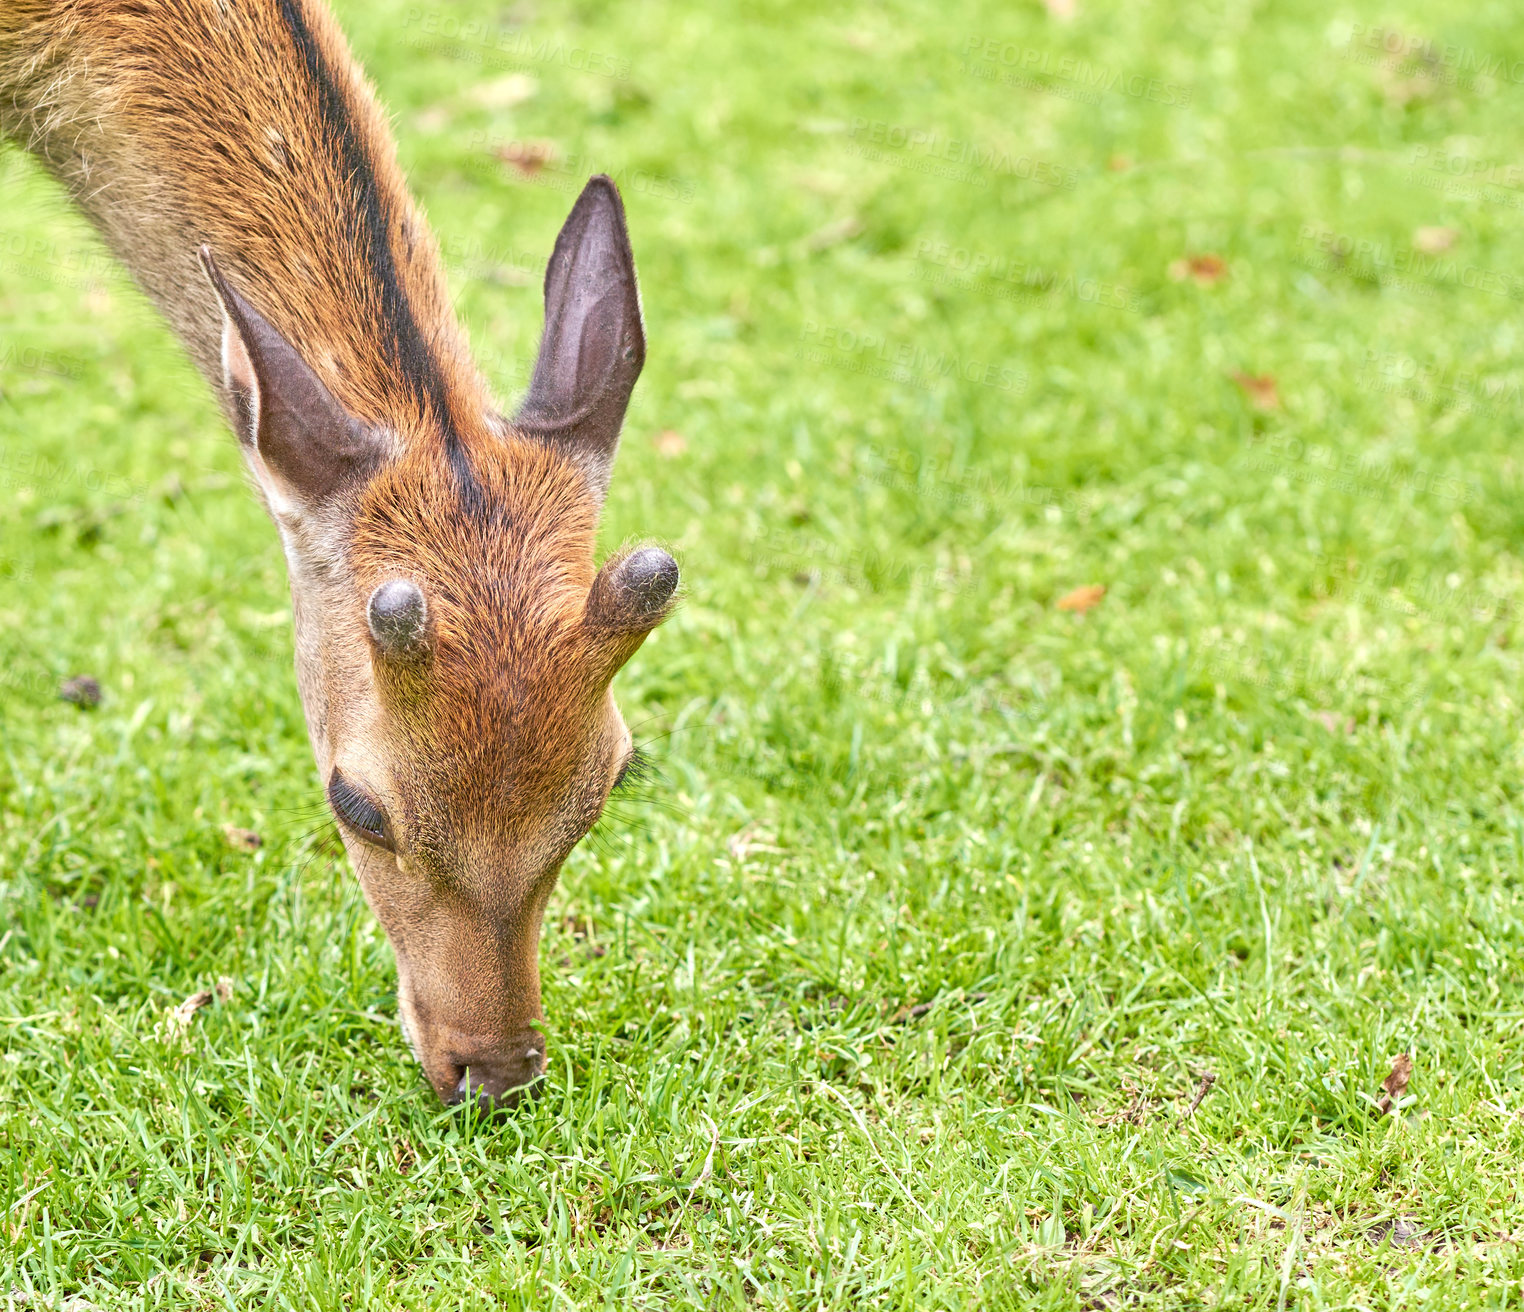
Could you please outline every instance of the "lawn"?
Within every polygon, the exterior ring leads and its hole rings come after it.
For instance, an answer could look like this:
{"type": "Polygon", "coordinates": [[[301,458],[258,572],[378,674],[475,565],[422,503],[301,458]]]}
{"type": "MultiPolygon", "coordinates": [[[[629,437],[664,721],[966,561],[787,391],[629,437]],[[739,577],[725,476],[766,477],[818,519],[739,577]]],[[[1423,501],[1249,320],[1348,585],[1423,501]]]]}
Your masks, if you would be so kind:
{"type": "Polygon", "coordinates": [[[683,563],[685,601],[614,685],[658,772],[569,859],[545,923],[548,1090],[497,1124],[441,1110],[398,1030],[391,951],[354,885],[323,804],[296,695],[283,561],[211,398],[166,330],[30,160],[0,154],[0,1301],[46,1309],[1517,1307],[1524,1296],[1524,762],[1518,729],[1524,657],[1524,165],[1524,28],[1509,4],[1261,5],[906,3],[853,7],[342,2],[338,12],[393,114],[404,166],[437,231],[477,353],[505,399],[521,391],[538,336],[542,261],[584,176],[605,169],[623,186],[643,288],[650,354],[626,428],[601,540],[662,539],[683,563]],[[76,675],[99,680],[98,707],[59,698],[76,675]]]}

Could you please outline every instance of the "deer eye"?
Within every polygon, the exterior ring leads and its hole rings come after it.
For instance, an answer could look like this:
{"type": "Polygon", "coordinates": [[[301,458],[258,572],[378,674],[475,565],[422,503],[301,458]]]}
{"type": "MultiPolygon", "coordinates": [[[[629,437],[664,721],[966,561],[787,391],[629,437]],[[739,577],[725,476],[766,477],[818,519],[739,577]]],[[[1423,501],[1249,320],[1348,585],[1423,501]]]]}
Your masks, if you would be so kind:
{"type": "Polygon", "coordinates": [[[335,769],[327,786],[327,797],[332,808],[339,820],[368,840],[389,850],[395,850],[388,834],[384,815],[370,797],[348,781],[339,770],[335,769]]]}
{"type": "Polygon", "coordinates": [[[637,747],[628,756],[619,771],[610,789],[611,793],[633,788],[647,780],[652,772],[650,761],[637,747]]]}

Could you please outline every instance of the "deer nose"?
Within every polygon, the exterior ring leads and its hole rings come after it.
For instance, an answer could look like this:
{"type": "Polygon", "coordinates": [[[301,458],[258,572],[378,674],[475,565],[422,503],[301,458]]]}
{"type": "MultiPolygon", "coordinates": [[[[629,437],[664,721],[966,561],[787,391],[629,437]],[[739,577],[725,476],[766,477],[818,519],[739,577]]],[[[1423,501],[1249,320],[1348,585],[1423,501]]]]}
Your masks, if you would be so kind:
{"type": "Polygon", "coordinates": [[[456,1087],[446,1101],[449,1106],[470,1105],[484,1115],[513,1108],[525,1097],[537,1097],[543,1089],[542,1051],[539,1046],[527,1045],[519,1052],[477,1060],[462,1067],[456,1087]]]}

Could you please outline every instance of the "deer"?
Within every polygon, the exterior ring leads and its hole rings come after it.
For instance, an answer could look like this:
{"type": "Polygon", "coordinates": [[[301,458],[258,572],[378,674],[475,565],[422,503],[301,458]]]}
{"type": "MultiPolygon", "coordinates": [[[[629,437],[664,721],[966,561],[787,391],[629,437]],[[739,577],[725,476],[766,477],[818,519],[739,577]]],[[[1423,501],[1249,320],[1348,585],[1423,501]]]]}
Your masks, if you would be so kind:
{"type": "Polygon", "coordinates": [[[543,1086],[546,1058],[538,952],[544,911],[564,861],[641,762],[610,688],[614,676],[677,604],[679,566],[662,546],[637,543],[595,566],[595,539],[626,411],[647,347],[623,200],[608,176],[592,176],[573,205],[545,266],[543,332],[525,398],[510,418],[496,407],[451,307],[437,244],[405,184],[380,102],[322,0],[6,0],[0,7],[0,136],[35,155],[159,309],[216,395],[284,552],[291,594],[297,683],[320,783],[355,875],[394,952],[399,1020],[430,1084],[443,1102],[496,1113],[543,1086]]]}

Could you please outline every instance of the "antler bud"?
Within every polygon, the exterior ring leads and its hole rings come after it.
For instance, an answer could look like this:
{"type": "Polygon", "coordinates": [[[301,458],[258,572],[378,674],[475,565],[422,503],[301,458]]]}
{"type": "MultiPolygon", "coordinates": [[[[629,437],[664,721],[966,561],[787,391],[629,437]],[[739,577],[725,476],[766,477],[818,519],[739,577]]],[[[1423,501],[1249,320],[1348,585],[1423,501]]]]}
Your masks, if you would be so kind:
{"type": "Polygon", "coordinates": [[[585,621],[594,631],[642,637],[666,617],[679,580],[679,569],[672,557],[660,548],[647,546],[608,562],[598,574],[585,605],[585,621]]]}
{"type": "Polygon", "coordinates": [[[420,587],[410,579],[395,578],[381,584],[372,592],[367,605],[367,622],[373,638],[384,654],[395,657],[410,657],[421,653],[426,647],[428,613],[426,600],[420,587]]]}

